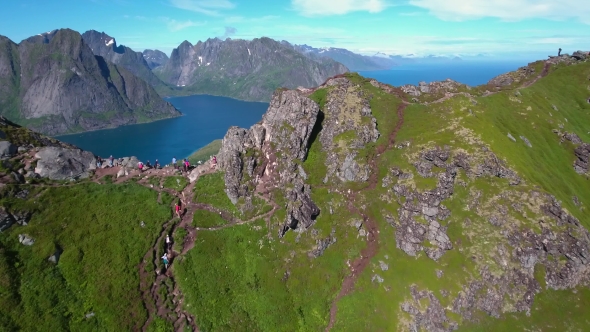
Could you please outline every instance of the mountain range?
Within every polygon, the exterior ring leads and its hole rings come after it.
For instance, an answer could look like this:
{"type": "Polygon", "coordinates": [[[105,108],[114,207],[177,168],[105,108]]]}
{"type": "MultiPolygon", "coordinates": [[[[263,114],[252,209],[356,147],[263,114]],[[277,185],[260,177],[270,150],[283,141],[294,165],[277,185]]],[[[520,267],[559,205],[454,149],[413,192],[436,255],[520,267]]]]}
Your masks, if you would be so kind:
{"type": "MultiPolygon", "coordinates": [[[[108,128],[117,126],[151,121],[181,115],[172,105],[164,101],[148,83],[134,75],[131,71],[95,54],[78,32],[68,29],[60,29],[37,35],[24,40],[18,44],[5,37],[0,36],[0,113],[13,121],[43,133],[53,135],[108,128]]],[[[121,47],[124,56],[131,53],[121,47]]],[[[111,58],[116,58],[120,54],[114,53],[111,58]]],[[[148,70],[146,77],[150,75],[148,70]]]]}
{"type": "Polygon", "coordinates": [[[301,53],[309,56],[313,55],[317,57],[329,58],[334,60],[343,64],[352,71],[363,71],[384,70],[388,70],[397,65],[397,63],[392,59],[388,57],[361,55],[342,48],[334,48],[330,47],[324,48],[316,48],[303,44],[305,45],[293,45],[294,49],[301,53]]]}
{"type": "Polygon", "coordinates": [[[269,38],[254,38],[252,41],[227,39],[221,40],[217,38],[200,41],[194,45],[189,42],[185,41],[172,51],[170,58],[165,64],[155,68],[154,72],[163,82],[182,88],[180,94],[209,94],[227,96],[239,99],[257,101],[268,101],[271,94],[277,87],[294,88],[301,86],[308,88],[321,84],[329,77],[347,72],[349,68],[331,59],[318,59],[307,57],[289,46],[269,38]]]}

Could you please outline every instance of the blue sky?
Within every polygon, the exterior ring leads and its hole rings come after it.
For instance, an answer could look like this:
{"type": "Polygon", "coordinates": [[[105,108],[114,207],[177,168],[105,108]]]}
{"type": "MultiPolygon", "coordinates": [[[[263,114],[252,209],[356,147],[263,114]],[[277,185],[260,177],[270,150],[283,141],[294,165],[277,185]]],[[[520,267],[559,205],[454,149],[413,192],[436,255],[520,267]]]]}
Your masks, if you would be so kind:
{"type": "Polygon", "coordinates": [[[186,39],[192,43],[214,37],[250,39],[263,36],[318,47],[342,47],[363,54],[385,53],[390,54],[448,54],[474,55],[479,53],[502,56],[543,57],[556,53],[559,46],[569,53],[579,49],[590,49],[590,6],[579,0],[284,0],[74,0],[18,0],[3,3],[0,15],[0,34],[7,36],[17,43],[30,36],[58,28],[69,28],[82,32],[91,29],[102,31],[116,38],[117,42],[139,51],[148,48],[156,48],[168,53],[186,39]]]}

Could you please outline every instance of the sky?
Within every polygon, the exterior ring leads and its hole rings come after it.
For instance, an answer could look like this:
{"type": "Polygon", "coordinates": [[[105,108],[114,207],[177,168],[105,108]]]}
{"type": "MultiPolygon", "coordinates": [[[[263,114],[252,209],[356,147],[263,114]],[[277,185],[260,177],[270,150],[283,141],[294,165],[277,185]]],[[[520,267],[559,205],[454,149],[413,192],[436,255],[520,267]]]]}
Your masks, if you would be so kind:
{"type": "Polygon", "coordinates": [[[481,54],[498,57],[544,58],[553,54],[561,47],[564,53],[572,53],[577,50],[590,50],[590,5],[581,0],[263,0],[27,0],[10,1],[5,0],[0,11],[0,32],[17,43],[33,35],[59,28],[69,28],[82,32],[92,29],[106,33],[115,38],[117,42],[138,51],[146,49],[159,49],[168,54],[185,39],[192,43],[209,38],[253,39],[264,36],[297,44],[306,44],[316,47],[338,47],[369,55],[381,52],[386,54],[447,55],[467,56],[481,54]]]}

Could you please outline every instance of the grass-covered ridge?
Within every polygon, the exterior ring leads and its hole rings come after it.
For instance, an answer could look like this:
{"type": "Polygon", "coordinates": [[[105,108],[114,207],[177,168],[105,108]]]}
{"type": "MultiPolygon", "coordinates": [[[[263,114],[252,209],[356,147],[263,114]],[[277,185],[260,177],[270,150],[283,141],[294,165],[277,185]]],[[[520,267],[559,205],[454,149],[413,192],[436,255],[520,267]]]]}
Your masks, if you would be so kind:
{"type": "MultiPolygon", "coordinates": [[[[443,308],[447,320],[443,329],[456,324],[466,330],[501,330],[521,320],[518,330],[529,326],[535,329],[586,330],[589,326],[585,304],[590,298],[581,288],[557,291],[547,289],[542,263],[538,263],[530,277],[539,282],[539,289],[531,308],[531,316],[514,310],[516,304],[507,296],[497,319],[480,310],[475,310],[474,322],[451,310],[454,300],[473,282],[479,280],[482,269],[488,269],[494,275],[508,275],[509,271],[498,262],[498,248],[515,249],[500,232],[530,229],[534,232],[542,232],[537,220],[543,220],[544,227],[560,233],[564,229],[543,213],[535,193],[554,195],[561,202],[564,209],[587,227],[590,217],[584,205],[590,202],[590,188],[583,176],[575,173],[572,165],[575,158],[572,144],[563,141],[554,131],[577,133],[584,141],[590,142],[584,123],[590,123],[587,82],[590,72],[590,63],[582,63],[571,66],[553,66],[547,75],[528,87],[508,88],[488,96],[481,93],[485,88],[459,90],[450,98],[422,97],[429,105],[416,102],[399,90],[388,91],[355,74],[346,76],[370,97],[371,110],[377,121],[380,138],[358,154],[367,160],[377,162],[377,185],[326,182],[325,154],[316,134],[312,134],[312,141],[306,161],[302,164],[312,188],[312,198],[322,211],[312,229],[299,235],[289,231],[284,239],[278,240],[271,235],[284,218],[284,210],[278,210],[266,225],[262,222],[204,233],[178,271],[181,276],[200,281],[196,284],[180,283],[188,294],[202,294],[199,298],[187,294],[192,311],[206,330],[238,329],[238,321],[247,329],[268,331],[288,330],[321,330],[330,324],[330,309],[336,299],[337,312],[332,330],[344,331],[409,330],[414,317],[402,310],[402,303],[413,303],[411,290],[431,292],[443,308]],[[404,201],[398,201],[390,188],[397,183],[421,192],[437,187],[437,177],[444,169],[433,167],[434,176],[425,178],[419,175],[415,165],[423,152],[437,147],[448,147],[451,158],[463,153],[469,155],[473,167],[494,154],[519,176],[520,184],[510,185],[511,180],[488,176],[475,177],[461,168],[457,173],[453,195],[442,203],[450,210],[450,217],[441,223],[454,246],[436,262],[423,253],[411,258],[396,246],[396,228],[391,225],[404,201]],[[340,193],[350,190],[358,191],[354,205],[377,224],[379,232],[378,251],[356,281],[354,289],[337,299],[343,280],[350,272],[349,266],[367,245],[356,229],[361,216],[351,213],[346,197],[340,193]],[[571,311],[564,307],[558,311],[569,320],[548,319],[542,312],[551,313],[551,300],[567,301],[571,311]],[[332,236],[337,239],[318,259],[308,255],[320,240],[332,236]],[[487,220],[498,215],[499,206],[506,206],[506,224],[500,229],[487,220]],[[397,168],[412,176],[384,184],[392,168],[397,168]],[[281,308],[286,303],[290,304],[277,322],[272,308],[281,308]],[[397,128],[400,108],[404,109],[402,126],[397,128]],[[316,269],[322,269],[321,283],[316,283],[316,269]],[[574,195],[583,204],[578,207],[573,199],[574,195]],[[213,307],[204,308],[204,303],[216,303],[213,307]],[[295,283],[305,286],[305,290],[294,287],[295,283]],[[314,294],[308,298],[295,296],[314,294]]],[[[328,87],[316,90],[310,96],[322,109],[330,95],[328,87]]],[[[231,210],[224,197],[210,201],[219,208],[231,210]]],[[[354,133],[345,132],[334,140],[345,143],[355,137],[354,133]]],[[[417,302],[419,311],[425,313],[430,303],[427,299],[417,302]]],[[[510,291],[516,298],[524,291],[518,287],[510,291]]],[[[321,120],[313,131],[322,130],[321,120]]],[[[516,268],[521,263],[509,258],[516,268]]],[[[281,207],[281,197],[273,196],[281,207]]],[[[429,224],[420,217],[417,222],[429,224]]],[[[433,247],[426,241],[426,248],[433,247]]]]}

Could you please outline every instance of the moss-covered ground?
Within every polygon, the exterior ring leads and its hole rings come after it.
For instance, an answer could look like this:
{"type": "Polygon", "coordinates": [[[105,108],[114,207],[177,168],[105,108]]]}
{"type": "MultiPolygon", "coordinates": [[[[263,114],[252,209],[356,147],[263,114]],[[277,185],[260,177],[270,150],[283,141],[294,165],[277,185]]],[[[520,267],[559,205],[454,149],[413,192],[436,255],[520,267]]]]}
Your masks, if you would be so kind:
{"type": "Polygon", "coordinates": [[[69,186],[47,187],[18,186],[31,191],[26,199],[4,197],[0,203],[11,212],[28,211],[34,213],[27,226],[14,225],[0,236],[0,331],[63,331],[134,330],[148,317],[139,290],[139,264],[159,233],[162,224],[172,216],[169,206],[157,203],[157,193],[139,185],[80,184],[69,186]],[[18,243],[18,234],[27,234],[36,241],[31,247],[18,243]],[[62,252],[56,265],[47,259],[57,251],[62,252]]]}

